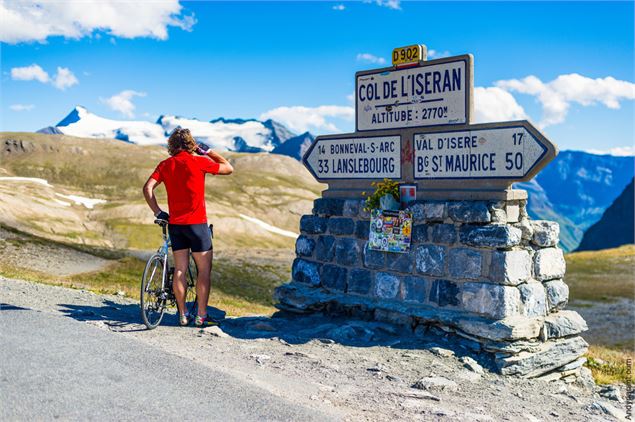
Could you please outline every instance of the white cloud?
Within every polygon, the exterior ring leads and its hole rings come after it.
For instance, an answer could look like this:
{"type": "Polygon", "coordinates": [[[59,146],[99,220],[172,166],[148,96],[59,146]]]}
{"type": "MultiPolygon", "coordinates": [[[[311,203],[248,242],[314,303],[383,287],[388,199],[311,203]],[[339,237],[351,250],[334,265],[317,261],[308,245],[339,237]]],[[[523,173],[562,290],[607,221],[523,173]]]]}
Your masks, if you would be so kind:
{"type": "Polygon", "coordinates": [[[378,64],[385,64],[385,59],[381,57],[379,57],[369,53],[358,53],[356,57],[357,60],[360,61],[378,64]]]}
{"type": "Polygon", "coordinates": [[[509,92],[497,87],[474,87],[475,120],[477,123],[494,122],[512,120],[526,119],[527,116],[522,106],[518,104],[513,96],[509,92]]]}
{"type": "Polygon", "coordinates": [[[50,1],[23,0],[25,1],[8,0],[0,2],[0,13],[3,22],[0,28],[0,41],[11,44],[36,41],[45,42],[48,37],[55,36],[76,39],[91,35],[96,31],[103,31],[112,36],[125,38],[148,37],[163,40],[168,39],[168,27],[173,26],[189,31],[196,22],[194,15],[183,15],[183,9],[178,0],[147,1],[141,2],[123,2],[119,0],[50,1]]]}
{"type": "Polygon", "coordinates": [[[11,69],[11,78],[14,80],[20,80],[25,81],[36,80],[42,83],[46,83],[49,82],[49,76],[47,72],[43,70],[38,64],[33,64],[25,67],[15,67],[11,69]]]}
{"type": "Polygon", "coordinates": [[[24,111],[31,111],[35,106],[32,104],[13,104],[8,107],[13,111],[19,112],[24,111]]]}
{"type": "Polygon", "coordinates": [[[390,9],[397,10],[401,10],[400,1],[400,0],[364,0],[365,3],[373,3],[381,7],[386,7],[390,9]]]}
{"type": "Polygon", "coordinates": [[[586,150],[586,152],[599,155],[603,155],[624,156],[635,156],[635,146],[625,146],[623,147],[617,147],[611,148],[607,150],[602,150],[592,149],[586,150]]]}
{"type": "Polygon", "coordinates": [[[67,68],[57,67],[57,73],[52,81],[53,86],[54,86],[58,89],[63,90],[79,83],[79,82],[71,70],[67,68]]]}
{"type": "Polygon", "coordinates": [[[11,69],[11,76],[13,80],[29,81],[34,80],[45,84],[50,83],[58,89],[63,90],[79,83],[78,80],[70,69],[62,67],[57,67],[57,72],[53,78],[41,67],[37,64],[33,64],[25,67],[16,67],[11,69]]]}
{"type": "Polygon", "coordinates": [[[503,80],[496,82],[496,86],[508,91],[512,91],[535,96],[542,106],[543,113],[542,120],[539,125],[543,127],[560,123],[564,121],[568,113],[571,103],[576,103],[586,107],[600,103],[611,109],[620,109],[620,101],[635,99],[635,84],[627,81],[623,81],[610,77],[592,79],[578,74],[573,73],[559,76],[555,79],[547,83],[532,75],[522,79],[503,80]]]}
{"type": "Polygon", "coordinates": [[[429,59],[434,59],[448,57],[452,54],[447,50],[441,51],[439,51],[434,49],[430,49],[427,51],[427,55],[429,59]]]}
{"type": "Polygon", "coordinates": [[[287,107],[285,106],[272,109],[260,115],[259,120],[265,120],[271,118],[284,124],[291,130],[298,133],[309,131],[319,132],[320,131],[337,132],[339,131],[335,124],[327,120],[327,118],[335,118],[350,121],[354,119],[355,112],[353,107],[343,106],[326,105],[326,106],[313,107],[295,106],[287,107]]]}
{"type": "Polygon", "coordinates": [[[342,11],[346,9],[346,8],[344,4],[333,5],[332,9],[338,11],[342,11]]]}
{"type": "Polygon", "coordinates": [[[132,90],[125,90],[108,98],[100,98],[100,101],[109,106],[112,110],[117,111],[130,118],[134,117],[135,104],[131,101],[135,97],[142,97],[146,96],[146,93],[132,90]]]}

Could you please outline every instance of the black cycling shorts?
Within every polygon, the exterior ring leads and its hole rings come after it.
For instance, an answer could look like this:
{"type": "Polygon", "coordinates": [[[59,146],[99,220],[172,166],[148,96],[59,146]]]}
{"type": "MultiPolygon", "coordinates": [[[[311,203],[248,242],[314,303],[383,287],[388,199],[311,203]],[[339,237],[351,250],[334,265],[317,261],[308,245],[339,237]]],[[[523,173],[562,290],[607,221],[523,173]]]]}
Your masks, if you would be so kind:
{"type": "Polygon", "coordinates": [[[192,252],[202,252],[214,249],[213,248],[209,227],[205,222],[200,224],[182,225],[176,225],[170,224],[168,228],[171,245],[173,251],[185,249],[191,249],[192,252]]]}

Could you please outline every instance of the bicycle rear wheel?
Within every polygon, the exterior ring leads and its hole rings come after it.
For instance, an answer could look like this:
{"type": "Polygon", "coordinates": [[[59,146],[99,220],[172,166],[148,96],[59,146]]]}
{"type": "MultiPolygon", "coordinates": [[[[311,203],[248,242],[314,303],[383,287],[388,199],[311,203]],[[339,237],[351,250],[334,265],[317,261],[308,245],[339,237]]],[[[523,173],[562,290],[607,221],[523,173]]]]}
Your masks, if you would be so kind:
{"type": "Polygon", "coordinates": [[[142,278],[140,296],[140,303],[142,320],[148,329],[153,329],[159,325],[164,315],[166,304],[166,293],[163,287],[164,272],[163,263],[163,257],[158,254],[154,254],[147,262],[142,278]]]}
{"type": "Polygon", "coordinates": [[[191,253],[189,257],[189,261],[188,270],[186,276],[187,285],[186,296],[186,308],[190,315],[195,315],[197,310],[197,304],[196,283],[198,271],[191,253]]]}

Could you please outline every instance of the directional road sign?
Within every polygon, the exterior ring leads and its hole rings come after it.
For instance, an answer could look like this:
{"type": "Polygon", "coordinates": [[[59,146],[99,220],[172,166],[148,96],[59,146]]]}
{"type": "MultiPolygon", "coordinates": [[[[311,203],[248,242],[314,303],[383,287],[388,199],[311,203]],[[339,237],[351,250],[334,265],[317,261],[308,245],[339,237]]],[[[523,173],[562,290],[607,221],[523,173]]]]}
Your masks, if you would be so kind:
{"type": "Polygon", "coordinates": [[[303,163],[318,181],[324,181],[340,179],[368,179],[401,178],[401,136],[397,135],[381,136],[353,137],[344,135],[335,137],[331,135],[316,138],[303,157],[303,163]]]}
{"type": "Polygon", "coordinates": [[[413,134],[414,164],[414,178],[432,180],[455,179],[508,179],[512,181],[528,180],[557,155],[557,147],[527,121],[497,123],[472,125],[459,129],[446,129],[438,131],[429,131],[413,134]]]}
{"type": "Polygon", "coordinates": [[[471,54],[421,62],[418,66],[402,69],[386,68],[356,72],[356,130],[360,131],[435,126],[453,124],[469,124],[472,106],[473,76],[471,54]]]}

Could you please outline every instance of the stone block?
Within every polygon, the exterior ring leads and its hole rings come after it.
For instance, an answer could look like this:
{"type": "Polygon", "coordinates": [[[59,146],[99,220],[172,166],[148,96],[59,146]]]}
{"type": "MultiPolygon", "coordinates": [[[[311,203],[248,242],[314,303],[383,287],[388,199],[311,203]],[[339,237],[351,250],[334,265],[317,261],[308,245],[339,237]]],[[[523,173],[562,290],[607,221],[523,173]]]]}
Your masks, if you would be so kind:
{"type": "Polygon", "coordinates": [[[515,315],[501,320],[493,321],[485,321],[479,318],[462,318],[457,323],[459,329],[471,335],[482,338],[494,341],[512,341],[535,338],[539,335],[542,323],[540,318],[532,318],[519,315],[515,315]]]}
{"type": "Polygon", "coordinates": [[[400,282],[400,278],[394,274],[382,272],[378,272],[375,276],[374,295],[377,297],[384,299],[395,299],[399,292],[400,282]]]}
{"type": "Polygon", "coordinates": [[[425,242],[428,240],[427,232],[428,230],[428,225],[424,224],[418,224],[413,226],[412,230],[411,239],[411,243],[414,244],[425,242]]]}
{"type": "Polygon", "coordinates": [[[416,250],[416,266],[417,272],[428,275],[437,276],[443,276],[445,273],[445,261],[447,248],[442,246],[432,245],[419,245],[416,250]]]}
{"type": "Polygon", "coordinates": [[[492,217],[486,203],[481,201],[459,201],[457,202],[452,202],[448,203],[448,215],[453,221],[463,223],[486,223],[491,221],[492,217]]]}
{"type": "Polygon", "coordinates": [[[505,202],[490,202],[489,205],[489,211],[491,215],[491,221],[495,223],[507,223],[507,215],[505,211],[505,202]]]}
{"type": "Polygon", "coordinates": [[[506,210],[507,222],[510,223],[515,223],[519,221],[520,217],[520,209],[519,205],[515,204],[507,204],[506,206],[506,210]]]}
{"type": "Polygon", "coordinates": [[[522,240],[527,241],[531,240],[533,236],[533,229],[531,225],[531,221],[526,218],[522,219],[521,219],[519,223],[513,225],[515,227],[521,230],[521,232],[522,240]]]}
{"type": "Polygon", "coordinates": [[[525,282],[531,278],[531,271],[532,261],[528,251],[524,250],[512,250],[510,251],[493,251],[491,255],[491,261],[489,271],[489,279],[496,283],[508,285],[516,285],[525,282]]]}
{"type": "Polygon", "coordinates": [[[418,223],[422,223],[424,220],[424,204],[420,202],[414,202],[416,203],[411,203],[408,207],[412,214],[413,221],[415,224],[418,223]]]}
{"type": "Polygon", "coordinates": [[[330,234],[339,235],[353,235],[355,228],[355,222],[350,218],[330,218],[328,221],[328,229],[330,234]]]}
{"type": "Polygon", "coordinates": [[[585,321],[577,312],[569,310],[563,310],[556,313],[548,315],[545,319],[544,324],[547,338],[556,338],[567,337],[572,335],[576,335],[588,330],[587,324],[585,321]]]}
{"type": "Polygon", "coordinates": [[[404,273],[412,273],[414,268],[414,252],[407,252],[405,253],[386,253],[386,260],[387,268],[392,271],[404,273]]]}
{"type": "Polygon", "coordinates": [[[386,264],[385,253],[380,251],[372,250],[368,248],[368,243],[366,243],[363,252],[363,256],[364,266],[368,268],[376,269],[380,269],[384,268],[386,264]]]}
{"type": "Polygon", "coordinates": [[[360,201],[358,200],[345,200],[343,206],[343,216],[348,217],[356,217],[359,215],[360,207],[360,201]]]}
{"type": "Polygon", "coordinates": [[[561,280],[553,280],[543,283],[546,290],[547,300],[550,312],[562,309],[567,305],[568,301],[569,293],[569,289],[567,285],[561,280]]]}
{"type": "Polygon", "coordinates": [[[512,375],[527,378],[537,377],[556,369],[576,360],[587,352],[588,348],[588,344],[580,336],[551,341],[542,344],[540,350],[534,353],[521,352],[520,354],[496,359],[496,364],[500,372],[504,375],[512,375]]]}
{"type": "Polygon", "coordinates": [[[320,284],[319,267],[321,266],[319,264],[302,259],[296,258],[293,263],[292,268],[292,276],[293,280],[302,283],[308,284],[314,286],[319,286],[320,284]]]}
{"type": "Polygon", "coordinates": [[[545,248],[537,251],[534,255],[534,278],[541,281],[563,278],[566,270],[566,264],[562,250],[558,248],[545,248]]]}
{"type": "Polygon", "coordinates": [[[318,234],[325,233],[327,228],[327,219],[310,215],[305,215],[301,217],[300,224],[300,230],[305,233],[310,234],[318,234]]]}
{"type": "Polygon", "coordinates": [[[380,322],[384,322],[395,325],[408,327],[412,327],[412,317],[398,312],[384,310],[382,309],[376,309],[374,313],[374,319],[380,322]]]}
{"type": "Polygon", "coordinates": [[[336,249],[335,253],[336,261],[339,265],[351,266],[359,264],[360,248],[356,239],[350,238],[340,238],[336,240],[336,249]]]}
{"type": "Polygon", "coordinates": [[[313,253],[316,244],[315,240],[304,235],[300,235],[296,241],[295,249],[297,255],[306,257],[310,257],[313,253]]]}
{"type": "Polygon", "coordinates": [[[460,291],[459,286],[457,283],[447,280],[434,280],[431,287],[429,297],[429,301],[436,304],[441,307],[450,306],[458,306],[460,302],[460,291]]]}
{"type": "Polygon", "coordinates": [[[518,315],[520,310],[520,294],[517,288],[513,287],[487,283],[470,282],[466,282],[463,286],[461,301],[462,308],[467,311],[482,315],[494,319],[503,319],[514,315],[518,315]]]}
{"type": "Polygon", "coordinates": [[[336,290],[342,292],[346,291],[347,281],[347,269],[334,265],[328,264],[322,265],[321,274],[321,282],[323,286],[327,288],[332,290],[336,290]]]}
{"type": "Polygon", "coordinates": [[[548,310],[546,294],[544,286],[539,282],[530,282],[528,283],[524,283],[517,286],[520,293],[522,305],[522,314],[528,316],[545,316],[548,310]]]}
{"type": "Polygon", "coordinates": [[[335,255],[335,237],[331,236],[320,236],[317,241],[316,246],[316,259],[323,262],[331,262],[335,255]]]}
{"type": "Polygon", "coordinates": [[[456,227],[452,224],[436,224],[432,225],[430,239],[431,243],[451,244],[455,243],[457,239],[456,227]]]}
{"type": "Polygon", "coordinates": [[[356,223],[355,230],[355,234],[358,239],[368,240],[369,236],[370,227],[370,223],[369,220],[358,220],[356,223]]]}
{"type": "Polygon", "coordinates": [[[559,224],[555,222],[543,220],[530,221],[533,230],[532,243],[541,247],[548,247],[557,245],[559,238],[559,230],[560,232],[559,224]]]}
{"type": "Polygon", "coordinates": [[[349,271],[348,274],[348,278],[347,282],[348,288],[347,292],[356,294],[365,295],[369,295],[371,290],[372,279],[372,275],[371,271],[367,270],[361,269],[356,268],[349,271]]]}
{"type": "Polygon", "coordinates": [[[481,277],[483,266],[483,257],[482,252],[473,249],[465,248],[454,248],[449,251],[449,264],[448,262],[449,273],[451,277],[461,279],[477,279],[481,277]]]}
{"type": "Polygon", "coordinates": [[[343,214],[344,200],[337,198],[319,198],[314,201],[313,213],[317,215],[326,216],[340,216],[343,214]]]}
{"type": "Polygon", "coordinates": [[[424,278],[413,276],[407,276],[402,279],[401,286],[400,298],[405,301],[409,302],[424,303],[426,299],[427,288],[428,286],[428,281],[424,278]]]}
{"type": "Polygon", "coordinates": [[[488,225],[484,226],[464,225],[460,229],[460,239],[463,244],[471,246],[501,248],[509,248],[520,244],[522,232],[517,228],[507,225],[488,225]]]}
{"type": "Polygon", "coordinates": [[[424,202],[422,209],[423,213],[423,217],[426,221],[430,222],[437,221],[443,221],[444,217],[445,207],[445,203],[441,202],[424,202]]]}

